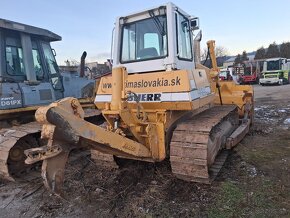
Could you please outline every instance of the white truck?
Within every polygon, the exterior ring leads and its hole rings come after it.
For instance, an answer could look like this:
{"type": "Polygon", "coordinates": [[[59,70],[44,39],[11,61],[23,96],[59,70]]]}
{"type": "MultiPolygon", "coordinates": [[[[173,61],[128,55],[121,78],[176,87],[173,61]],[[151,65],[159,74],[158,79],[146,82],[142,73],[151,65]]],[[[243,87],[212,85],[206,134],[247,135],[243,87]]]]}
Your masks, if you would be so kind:
{"type": "Polygon", "coordinates": [[[265,59],[262,74],[259,80],[259,84],[262,85],[278,84],[279,85],[287,84],[289,83],[290,75],[289,77],[290,71],[290,61],[285,58],[273,58],[269,59],[265,59]]]}

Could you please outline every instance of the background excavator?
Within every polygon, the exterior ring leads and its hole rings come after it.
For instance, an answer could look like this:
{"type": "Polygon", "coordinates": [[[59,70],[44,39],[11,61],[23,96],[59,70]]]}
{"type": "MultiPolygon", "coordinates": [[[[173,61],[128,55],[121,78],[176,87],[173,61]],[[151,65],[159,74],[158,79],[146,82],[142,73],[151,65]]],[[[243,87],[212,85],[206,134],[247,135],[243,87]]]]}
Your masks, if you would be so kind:
{"type": "Polygon", "coordinates": [[[91,80],[82,76],[66,72],[60,72],[56,62],[54,50],[50,46],[50,42],[62,40],[60,36],[47,30],[7,20],[0,19],[0,176],[5,179],[12,180],[26,172],[31,166],[24,163],[25,158],[24,151],[26,149],[40,146],[39,142],[41,127],[35,120],[34,116],[36,109],[40,106],[47,105],[59,99],[70,96],[74,97],[79,99],[84,109],[89,112],[88,116],[94,116],[95,107],[93,103],[95,92],[95,80],[91,80]]]}
{"type": "Polygon", "coordinates": [[[200,63],[200,50],[201,32],[195,33],[199,28],[199,21],[197,17],[191,16],[172,3],[117,18],[114,33],[113,65],[112,76],[102,77],[95,98],[95,105],[101,110],[106,122],[101,126],[95,125],[84,120],[84,113],[78,100],[74,98],[65,98],[46,107],[39,108],[36,113],[36,120],[43,124],[42,137],[48,141],[47,145],[24,151],[27,156],[26,163],[32,163],[43,160],[42,175],[46,187],[57,194],[61,194],[64,177],[64,170],[70,151],[77,148],[87,148],[96,151],[94,158],[101,162],[109,164],[119,158],[132,159],[151,162],[159,162],[169,158],[173,175],[181,179],[194,182],[209,183],[215,178],[227,156],[226,150],[236,145],[246,134],[249,130],[253,114],[253,90],[251,86],[243,85],[237,85],[232,81],[222,82],[218,80],[218,70],[214,50],[214,41],[209,41],[208,46],[213,68],[209,69],[200,63]]]}

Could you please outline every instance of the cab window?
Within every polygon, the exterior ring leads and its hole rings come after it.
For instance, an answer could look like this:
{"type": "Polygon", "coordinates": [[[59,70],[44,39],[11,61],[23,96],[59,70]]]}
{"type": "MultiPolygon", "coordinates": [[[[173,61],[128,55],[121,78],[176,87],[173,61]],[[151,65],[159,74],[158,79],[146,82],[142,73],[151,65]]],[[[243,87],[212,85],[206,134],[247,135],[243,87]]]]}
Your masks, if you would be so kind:
{"type": "Polygon", "coordinates": [[[5,39],[5,54],[6,66],[6,70],[7,74],[12,75],[17,75],[24,76],[25,74],[25,72],[23,60],[23,52],[21,44],[20,36],[7,36],[5,39]]]}
{"type": "Polygon", "coordinates": [[[167,32],[166,15],[160,15],[131,23],[125,24],[122,28],[122,34],[121,57],[121,63],[142,61],[144,60],[164,58],[167,54],[167,32]]]}
{"type": "Polygon", "coordinates": [[[42,80],[44,76],[43,68],[39,52],[38,46],[36,41],[32,41],[32,51],[33,61],[33,65],[37,80],[42,80]]]}
{"type": "Polygon", "coordinates": [[[181,59],[188,60],[192,60],[192,48],[191,43],[190,28],[190,24],[188,19],[184,16],[178,12],[177,12],[176,16],[176,20],[177,28],[176,26],[177,32],[177,42],[178,58],[181,59]]]}
{"type": "Polygon", "coordinates": [[[44,54],[45,61],[48,69],[49,75],[53,88],[58,90],[62,90],[63,88],[62,83],[60,79],[59,73],[58,66],[56,62],[55,58],[52,52],[50,45],[45,43],[42,43],[43,50],[44,54]]]}

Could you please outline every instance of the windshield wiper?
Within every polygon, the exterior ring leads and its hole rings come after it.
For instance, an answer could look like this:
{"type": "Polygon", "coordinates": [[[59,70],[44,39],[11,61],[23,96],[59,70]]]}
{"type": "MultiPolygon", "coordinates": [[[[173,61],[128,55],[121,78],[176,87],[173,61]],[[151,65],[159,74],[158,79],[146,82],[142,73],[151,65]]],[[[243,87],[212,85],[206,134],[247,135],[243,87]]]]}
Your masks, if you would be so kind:
{"type": "Polygon", "coordinates": [[[153,18],[154,23],[158,30],[161,35],[164,36],[166,33],[164,29],[164,25],[162,25],[162,24],[157,16],[155,15],[153,10],[152,10],[148,11],[148,12],[151,18],[153,18]]]}

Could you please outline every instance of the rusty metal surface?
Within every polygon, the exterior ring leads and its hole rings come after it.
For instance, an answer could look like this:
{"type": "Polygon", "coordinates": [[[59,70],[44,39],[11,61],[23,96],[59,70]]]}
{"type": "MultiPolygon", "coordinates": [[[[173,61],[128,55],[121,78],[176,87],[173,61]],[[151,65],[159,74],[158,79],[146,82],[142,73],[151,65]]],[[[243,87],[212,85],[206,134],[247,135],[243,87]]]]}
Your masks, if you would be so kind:
{"type": "MultiPolygon", "coordinates": [[[[83,142],[87,145],[101,150],[105,150],[109,153],[124,155],[128,155],[146,158],[151,157],[151,154],[148,148],[139,143],[114,132],[109,131],[103,128],[88,122],[83,119],[83,110],[75,98],[67,98],[63,100],[46,107],[39,109],[36,114],[36,119],[40,122],[45,124],[42,131],[45,135],[41,136],[48,139],[52,134],[48,133],[52,130],[45,128],[54,125],[56,129],[53,129],[53,139],[58,139],[66,142],[75,145],[79,142],[83,142]]],[[[81,146],[84,143],[80,143],[77,145],[81,146]]]]}
{"type": "MultiPolygon", "coordinates": [[[[95,125],[88,122],[83,119],[81,108],[77,101],[72,98],[68,98],[39,110],[37,114],[37,119],[43,123],[42,137],[48,139],[47,152],[54,146],[61,146],[60,153],[42,153],[43,155],[36,156],[43,161],[42,174],[46,187],[53,192],[61,195],[65,166],[71,149],[85,147],[99,151],[92,154],[101,162],[106,162],[113,163],[113,155],[131,158],[131,159],[138,158],[139,159],[153,157],[147,147],[124,136],[95,125]],[[106,155],[101,154],[106,152],[106,155]]],[[[176,129],[173,132],[170,148],[170,158],[173,174],[182,179],[197,182],[209,183],[218,172],[227,156],[225,155],[218,155],[220,150],[223,149],[226,142],[226,138],[230,136],[238,126],[239,118],[237,107],[232,105],[227,106],[217,106],[194,115],[190,118],[178,124],[176,129]]],[[[32,155],[35,149],[31,149],[31,153],[27,152],[32,155]]]]}
{"type": "Polygon", "coordinates": [[[71,147],[66,145],[62,143],[62,147],[63,149],[61,153],[56,156],[49,158],[44,160],[42,166],[42,177],[45,185],[47,189],[58,195],[62,195],[62,190],[64,179],[64,174],[65,166],[67,162],[71,148],[71,147]]]}
{"type": "Polygon", "coordinates": [[[249,131],[251,120],[249,119],[243,123],[233,132],[231,136],[227,138],[226,147],[228,149],[230,149],[239,143],[246,135],[249,131]]]}
{"type": "Polygon", "coordinates": [[[103,152],[109,154],[131,157],[150,158],[151,154],[148,148],[141,144],[115,132],[108,131],[108,130],[88,122],[84,120],[84,113],[78,101],[73,98],[67,98],[60,101],[53,103],[49,106],[40,108],[36,113],[36,118],[40,123],[44,124],[42,130],[42,138],[47,139],[48,143],[46,147],[42,148],[26,150],[28,157],[27,162],[33,162],[37,160],[43,160],[42,175],[46,187],[57,194],[61,194],[62,185],[64,177],[63,173],[64,173],[65,166],[69,153],[72,149],[85,147],[103,152]],[[53,146],[60,146],[62,149],[56,149],[57,153],[52,150],[53,146]]]}
{"type": "Polygon", "coordinates": [[[13,175],[20,172],[17,171],[24,171],[28,167],[32,167],[24,164],[25,157],[23,151],[30,148],[38,146],[38,144],[33,136],[41,131],[41,125],[36,122],[32,122],[18,126],[14,126],[10,128],[5,128],[0,130],[0,176],[7,180],[14,181],[13,175]]]}
{"type": "Polygon", "coordinates": [[[24,151],[24,153],[27,157],[27,159],[25,161],[26,164],[32,164],[45,159],[51,158],[58,155],[63,151],[61,147],[57,145],[52,145],[54,146],[43,146],[41,147],[28,149],[24,151]]]}
{"type": "Polygon", "coordinates": [[[236,106],[216,106],[197,115],[188,120],[178,124],[175,130],[174,130],[170,146],[170,160],[173,174],[177,177],[184,180],[205,183],[210,183],[218,173],[226,158],[224,154],[219,155],[219,151],[224,148],[225,140],[223,142],[223,138],[230,135],[234,130],[238,121],[238,114],[236,106]],[[228,122],[232,125],[226,125],[229,131],[225,131],[224,124],[228,122]]]}

